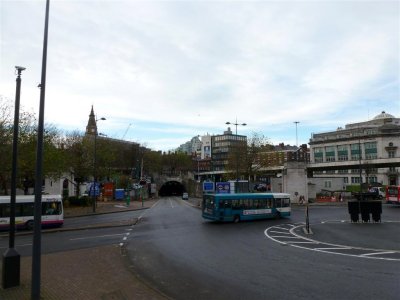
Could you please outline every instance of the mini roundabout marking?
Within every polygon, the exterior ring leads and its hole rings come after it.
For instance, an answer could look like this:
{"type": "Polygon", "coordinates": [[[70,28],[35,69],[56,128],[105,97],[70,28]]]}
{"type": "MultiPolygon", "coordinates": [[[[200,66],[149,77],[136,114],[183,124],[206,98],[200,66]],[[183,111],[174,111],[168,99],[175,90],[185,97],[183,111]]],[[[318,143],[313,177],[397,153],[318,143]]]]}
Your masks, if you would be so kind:
{"type": "MultiPolygon", "coordinates": [[[[264,232],[266,237],[282,245],[295,247],[297,248],[319,252],[338,255],[350,256],[362,258],[396,261],[400,261],[400,251],[395,250],[375,249],[357,247],[321,242],[298,234],[294,231],[301,228],[305,231],[306,223],[287,223],[268,227],[264,232]]],[[[330,222],[339,222],[343,223],[347,221],[331,221],[320,222],[323,224],[330,222]]]]}

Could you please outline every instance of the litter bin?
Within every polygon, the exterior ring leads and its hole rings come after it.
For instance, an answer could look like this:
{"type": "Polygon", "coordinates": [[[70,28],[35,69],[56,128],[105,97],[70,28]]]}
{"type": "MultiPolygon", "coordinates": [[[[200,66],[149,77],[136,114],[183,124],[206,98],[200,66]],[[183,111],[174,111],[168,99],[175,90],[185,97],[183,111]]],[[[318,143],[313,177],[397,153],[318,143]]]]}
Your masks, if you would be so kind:
{"type": "Polygon", "coordinates": [[[124,198],[124,189],[116,189],[115,192],[115,199],[118,200],[123,200],[124,198]]]}
{"type": "Polygon", "coordinates": [[[360,201],[360,205],[361,217],[363,222],[368,222],[370,221],[371,203],[370,201],[360,201]]]}
{"type": "Polygon", "coordinates": [[[348,201],[348,211],[350,215],[351,221],[353,222],[357,222],[359,221],[359,217],[360,209],[359,201],[348,201]]]}
{"type": "Polygon", "coordinates": [[[382,202],[380,201],[371,201],[371,208],[372,220],[375,222],[380,222],[381,220],[382,206],[382,202]]]}

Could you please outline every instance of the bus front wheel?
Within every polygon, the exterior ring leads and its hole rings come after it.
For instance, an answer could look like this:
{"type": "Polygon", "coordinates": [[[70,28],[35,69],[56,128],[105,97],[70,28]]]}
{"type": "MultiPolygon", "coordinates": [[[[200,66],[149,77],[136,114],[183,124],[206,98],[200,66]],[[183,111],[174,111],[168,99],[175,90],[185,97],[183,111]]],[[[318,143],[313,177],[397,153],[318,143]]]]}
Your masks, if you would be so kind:
{"type": "Polygon", "coordinates": [[[33,230],[34,224],[33,220],[29,220],[26,224],[26,228],[29,230],[33,230]]]}
{"type": "Polygon", "coordinates": [[[240,221],[240,216],[239,215],[235,215],[233,219],[234,224],[235,223],[239,223],[240,221]]]}

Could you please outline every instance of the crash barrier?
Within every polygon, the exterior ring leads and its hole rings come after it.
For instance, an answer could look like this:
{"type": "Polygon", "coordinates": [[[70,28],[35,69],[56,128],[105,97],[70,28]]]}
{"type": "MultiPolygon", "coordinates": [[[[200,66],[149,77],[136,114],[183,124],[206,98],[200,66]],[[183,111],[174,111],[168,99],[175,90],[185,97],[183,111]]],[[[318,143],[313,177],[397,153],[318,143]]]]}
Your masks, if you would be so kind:
{"type": "Polygon", "coordinates": [[[383,202],[379,201],[355,200],[357,201],[348,201],[348,210],[352,222],[358,222],[360,219],[360,213],[362,222],[370,222],[371,218],[375,222],[381,222],[382,207],[382,203],[383,202]]]}

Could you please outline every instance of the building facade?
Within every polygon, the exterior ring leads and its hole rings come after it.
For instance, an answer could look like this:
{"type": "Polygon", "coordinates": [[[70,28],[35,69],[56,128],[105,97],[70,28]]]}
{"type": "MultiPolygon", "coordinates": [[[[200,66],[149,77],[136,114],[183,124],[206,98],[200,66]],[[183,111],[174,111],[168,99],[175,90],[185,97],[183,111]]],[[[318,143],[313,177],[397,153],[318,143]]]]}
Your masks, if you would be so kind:
{"type": "Polygon", "coordinates": [[[383,112],[370,120],[363,122],[348,124],[343,128],[339,127],[335,131],[313,134],[310,140],[310,164],[308,165],[309,173],[312,172],[312,176],[325,177],[342,177],[345,185],[365,184],[399,185],[400,155],[400,118],[397,118],[390,114],[383,112]]]}
{"type": "Polygon", "coordinates": [[[221,135],[215,135],[211,137],[211,151],[212,171],[225,171],[228,164],[229,155],[235,147],[241,147],[247,145],[247,136],[233,134],[229,126],[228,129],[221,135]]]}

